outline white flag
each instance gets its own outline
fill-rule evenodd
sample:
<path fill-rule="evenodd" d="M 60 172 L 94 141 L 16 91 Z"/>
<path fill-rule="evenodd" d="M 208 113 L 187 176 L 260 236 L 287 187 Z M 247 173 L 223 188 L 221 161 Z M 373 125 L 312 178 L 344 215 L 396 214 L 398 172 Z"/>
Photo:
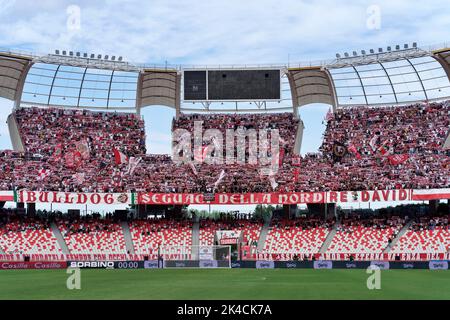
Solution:
<path fill-rule="evenodd" d="M 137 157 L 130 157 L 129 160 L 126 172 L 126 174 L 133 175 L 134 172 L 137 167 L 141 161 L 142 159 L 141 157 L 135 158 Z"/>
<path fill-rule="evenodd" d="M 275 180 L 275 178 L 272 174 L 270 177 L 269 175 L 269 180 L 271 184 L 272 189 L 275 190 L 276 190 L 277 186 L 278 188 L 278 184 Z"/>
<path fill-rule="evenodd" d="M 223 179 L 224 178 L 226 174 L 224 170 L 222 170 L 217 180 L 214 184 L 214 189 L 218 188 L 217 187 Z"/>
<path fill-rule="evenodd" d="M 373 152 L 375 152 L 377 150 L 376 143 L 377 145 L 378 135 L 374 135 L 376 136 L 373 136 L 369 143 L 370 146 Z"/>

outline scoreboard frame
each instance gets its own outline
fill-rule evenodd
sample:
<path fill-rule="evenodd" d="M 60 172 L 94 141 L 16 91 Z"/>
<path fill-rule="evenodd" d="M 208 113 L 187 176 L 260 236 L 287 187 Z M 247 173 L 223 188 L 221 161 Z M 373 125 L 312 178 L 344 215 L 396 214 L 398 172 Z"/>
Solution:
<path fill-rule="evenodd" d="M 181 101 L 189 103 L 206 103 L 229 102 L 253 102 L 257 101 L 272 102 L 278 102 L 282 101 L 282 85 L 283 69 L 279 67 L 271 67 L 261 68 L 255 67 L 257 68 L 202 68 L 204 69 L 196 68 L 186 68 L 182 70 L 182 76 L 181 87 L 183 91 L 182 97 Z M 280 82 L 279 91 L 279 99 L 209 99 L 209 94 L 208 90 L 209 82 L 208 72 L 211 71 L 279 71 L 279 84 Z M 193 100 L 185 99 L 184 83 L 185 75 L 186 70 L 187 72 L 196 71 L 202 71 L 206 73 L 206 99 Z"/>

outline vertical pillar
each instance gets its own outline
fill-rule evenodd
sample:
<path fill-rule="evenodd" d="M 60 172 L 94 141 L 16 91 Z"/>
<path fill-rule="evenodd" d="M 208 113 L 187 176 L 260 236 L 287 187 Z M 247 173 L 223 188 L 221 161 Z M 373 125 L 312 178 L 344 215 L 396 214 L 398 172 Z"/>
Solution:
<path fill-rule="evenodd" d="M 429 203 L 429 214 L 435 214 L 437 211 L 439 203 L 439 200 L 430 200 Z"/>
<path fill-rule="evenodd" d="M 32 217 L 34 217 L 36 214 L 36 204 L 34 203 L 27 203 L 27 216 Z"/>

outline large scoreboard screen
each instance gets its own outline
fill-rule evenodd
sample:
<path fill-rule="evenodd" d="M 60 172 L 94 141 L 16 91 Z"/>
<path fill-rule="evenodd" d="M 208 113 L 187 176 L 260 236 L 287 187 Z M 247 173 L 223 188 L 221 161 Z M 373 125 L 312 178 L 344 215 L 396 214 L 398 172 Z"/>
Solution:
<path fill-rule="evenodd" d="M 280 100 L 281 96 L 280 69 L 272 70 L 216 70 L 194 71 L 184 71 L 184 100 L 189 101 L 202 101 L 206 100 L 213 101 L 237 101 L 274 100 Z"/>

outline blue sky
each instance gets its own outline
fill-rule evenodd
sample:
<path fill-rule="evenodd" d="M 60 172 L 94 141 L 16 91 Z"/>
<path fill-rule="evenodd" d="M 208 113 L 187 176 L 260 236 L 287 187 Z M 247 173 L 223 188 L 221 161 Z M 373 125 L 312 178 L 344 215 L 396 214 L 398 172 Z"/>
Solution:
<path fill-rule="evenodd" d="M 384 47 L 391 45 L 416 42 L 421 46 L 439 44 L 450 40 L 450 8 L 447 1 L 437 0 L 431 2 L 404 0 L 356 1 L 270 0 L 148 1 L 125 0 L 83 1 L 42 0 L 33 2 L 22 0 L 0 0 L 0 48 L 24 50 L 45 54 L 60 49 L 123 56 L 127 61 L 157 64 L 200 64 L 233 64 L 279 63 L 331 59 L 339 52 Z M 143 115 L 146 122 L 149 151 L 153 153 L 169 153 L 170 125 L 174 113 L 166 107 L 153 107 L 144 109 Z M 324 128 L 321 123 L 329 107 L 324 105 L 311 105 L 301 109 L 300 114 L 306 125 L 303 153 L 317 150 Z M 5 119 L 13 106 L 11 102 L 0 98 L 0 106 L 4 111 L 0 113 L 0 149 L 11 148 Z M 373 24 L 374 9 L 380 13 L 378 20 Z"/>

